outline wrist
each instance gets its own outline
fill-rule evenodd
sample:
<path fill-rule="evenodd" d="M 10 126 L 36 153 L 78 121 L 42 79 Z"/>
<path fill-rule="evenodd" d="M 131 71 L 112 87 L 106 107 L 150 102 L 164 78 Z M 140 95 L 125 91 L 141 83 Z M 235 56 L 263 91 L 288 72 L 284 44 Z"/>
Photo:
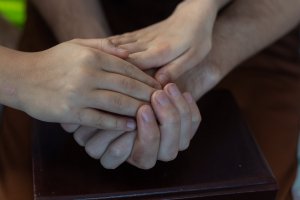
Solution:
<path fill-rule="evenodd" d="M 20 93 L 25 92 L 19 87 L 24 84 L 22 81 L 26 75 L 25 75 L 23 70 L 25 66 L 30 66 L 27 63 L 26 53 L 13 50 L 4 48 L 0 48 L 1 55 L 3 56 L 1 60 L 0 71 L 0 103 L 13 108 L 22 110 L 20 98 Z"/>
<path fill-rule="evenodd" d="M 199 64 L 189 71 L 187 72 L 176 80 L 176 84 L 179 86 L 182 91 L 187 91 L 191 93 L 195 100 L 199 100 L 203 95 L 217 85 L 223 78 L 226 74 L 222 73 L 224 72 L 221 65 L 218 65 L 218 63 L 214 62 L 207 57 Z"/>

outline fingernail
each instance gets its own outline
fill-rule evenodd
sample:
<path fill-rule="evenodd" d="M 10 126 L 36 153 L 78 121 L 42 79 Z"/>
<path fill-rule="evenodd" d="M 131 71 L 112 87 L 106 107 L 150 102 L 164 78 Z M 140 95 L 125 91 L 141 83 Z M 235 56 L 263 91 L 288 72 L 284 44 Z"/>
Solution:
<path fill-rule="evenodd" d="M 156 99 L 161 106 L 164 106 L 170 104 L 170 102 L 166 94 L 162 91 L 158 92 L 158 94 L 156 95 Z"/>
<path fill-rule="evenodd" d="M 187 92 L 188 93 L 184 93 L 184 96 L 188 103 L 193 103 L 194 101 L 194 100 L 191 94 Z"/>
<path fill-rule="evenodd" d="M 142 112 L 142 118 L 144 122 L 149 122 L 154 121 L 153 113 L 152 112 L 149 106 L 144 106 Z"/>
<path fill-rule="evenodd" d="M 127 128 L 134 130 L 136 128 L 136 124 L 134 120 L 130 119 L 127 121 Z"/>
<path fill-rule="evenodd" d="M 167 91 L 171 96 L 176 97 L 180 96 L 181 93 L 180 92 L 176 85 L 172 83 L 173 84 L 168 85 L 167 90 Z"/>
<path fill-rule="evenodd" d="M 157 74 L 157 79 L 160 83 L 160 84 L 164 86 L 166 83 L 167 85 L 168 79 L 168 77 L 164 74 L 159 74 L 158 76 Z"/>

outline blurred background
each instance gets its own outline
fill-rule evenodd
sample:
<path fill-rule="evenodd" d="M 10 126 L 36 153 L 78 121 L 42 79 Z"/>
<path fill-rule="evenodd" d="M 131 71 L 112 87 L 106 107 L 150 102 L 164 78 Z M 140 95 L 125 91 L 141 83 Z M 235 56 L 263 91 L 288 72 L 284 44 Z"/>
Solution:
<path fill-rule="evenodd" d="M 0 37 L 0 41 L 1 45 L 12 48 L 15 48 L 17 44 L 22 29 L 24 25 L 25 19 L 26 21 L 25 4 L 25 0 L 0 0 L 0 24 L 1 28 Z"/>
<path fill-rule="evenodd" d="M 26 18 L 26 7 L 25 0 L 0 0 L 0 45 L 11 48 L 15 49 L 19 40 Z M 2 107 L 0 104 L 0 118 L 1 120 Z"/>

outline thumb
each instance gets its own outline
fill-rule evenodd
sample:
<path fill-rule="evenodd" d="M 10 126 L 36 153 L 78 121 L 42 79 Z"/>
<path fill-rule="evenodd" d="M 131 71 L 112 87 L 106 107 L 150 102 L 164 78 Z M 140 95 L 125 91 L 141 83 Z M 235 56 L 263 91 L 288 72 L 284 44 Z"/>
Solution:
<path fill-rule="evenodd" d="M 104 38 L 100 38 L 102 39 L 76 39 L 72 40 L 72 42 L 78 44 L 88 47 L 96 49 L 112 55 L 125 59 L 126 58 L 129 56 L 129 51 L 116 46 L 109 40 Z"/>

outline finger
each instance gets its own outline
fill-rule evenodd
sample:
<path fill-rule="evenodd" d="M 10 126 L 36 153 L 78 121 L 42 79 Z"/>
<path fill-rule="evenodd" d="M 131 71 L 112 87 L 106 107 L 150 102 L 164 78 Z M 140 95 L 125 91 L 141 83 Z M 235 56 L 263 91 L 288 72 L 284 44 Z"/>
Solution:
<path fill-rule="evenodd" d="M 186 72 L 198 64 L 199 57 L 196 57 L 194 51 L 190 49 L 185 53 L 169 63 L 165 65 L 157 71 L 155 77 L 163 86 L 169 82 L 173 82 L 184 73 Z M 130 56 L 127 58 L 130 58 L 131 54 Z"/>
<path fill-rule="evenodd" d="M 163 55 L 160 55 L 156 52 L 149 48 L 145 51 L 140 51 L 135 53 L 131 53 L 126 59 L 126 60 L 139 68 L 143 70 L 145 70 L 153 68 L 157 68 L 161 66 L 162 60 Z"/>
<path fill-rule="evenodd" d="M 133 34 L 127 33 L 126 34 L 114 36 L 109 38 L 109 39 L 111 42 L 112 43 L 117 46 L 120 45 L 128 44 L 129 43 L 133 43 L 137 41 L 136 37 Z"/>
<path fill-rule="evenodd" d="M 132 131 L 134 132 L 127 132 L 118 138 L 111 144 L 109 146 L 101 158 L 100 161 L 103 166 L 104 167 L 108 169 L 114 169 L 116 168 L 124 162 L 126 161 L 130 154 L 133 146 L 136 135 L 136 131 Z"/>
<path fill-rule="evenodd" d="M 103 59 L 107 60 L 105 65 L 98 66 L 103 70 L 104 70 L 108 72 L 115 73 L 129 77 L 149 85 L 149 86 L 160 89 L 161 87 L 160 85 L 155 79 L 148 75 L 138 68 L 130 63 L 126 61 L 108 54 L 104 57 L 100 57 L 101 61 L 103 64 Z"/>
<path fill-rule="evenodd" d="M 180 46 L 180 48 L 176 47 L 172 47 L 176 44 L 162 43 L 157 44 L 159 45 L 154 45 L 148 44 L 150 45 L 147 49 L 146 51 L 143 51 L 135 53 L 131 53 L 126 60 L 131 63 L 137 66 L 141 69 L 143 70 L 151 68 L 155 68 L 160 67 L 166 64 L 175 59 L 179 56 L 184 53 L 184 52 Z"/>
<path fill-rule="evenodd" d="M 106 150 L 109 145 L 110 145 L 112 141 L 119 137 L 120 135 L 124 133 L 124 131 L 110 131 L 98 130 L 95 134 L 86 141 L 85 146 L 85 150 L 89 156 L 90 156 L 95 159 L 99 159 L 103 154 Z"/>
<path fill-rule="evenodd" d="M 75 39 L 71 42 L 85 46 L 97 49 L 98 50 L 100 50 L 118 57 L 123 58 L 123 59 L 128 57 L 129 53 L 130 52 L 125 49 L 123 49 L 113 44 L 110 40 L 106 39 Z"/>
<path fill-rule="evenodd" d="M 130 118 L 122 117 L 103 112 L 98 110 L 87 108 L 80 111 L 78 118 L 76 122 L 77 123 L 84 126 L 94 127 L 95 128 L 107 130 L 117 130 L 130 131 L 135 130 L 136 126 L 136 121 Z"/>
<path fill-rule="evenodd" d="M 63 127 L 62 128 L 67 132 L 71 133 L 76 131 L 80 126 L 81 125 L 75 124 L 71 124 L 64 123 L 60 125 Z"/>
<path fill-rule="evenodd" d="M 96 133 L 98 129 L 97 128 L 81 126 L 74 134 L 73 136 L 76 142 L 81 146 L 85 146 L 86 143 L 89 139 L 90 138 Z"/>
<path fill-rule="evenodd" d="M 176 108 L 169 99 L 164 91 L 156 91 L 152 96 L 152 106 L 160 124 L 161 141 L 158 155 L 158 159 L 164 161 L 169 161 L 175 159 L 178 153 L 179 147 L 180 131 L 181 127 L 180 116 Z"/>
<path fill-rule="evenodd" d="M 140 106 L 146 103 L 122 94 L 106 90 L 95 90 L 85 97 L 86 106 L 104 111 L 113 113 L 121 115 L 132 116 L 136 116 L 137 111 Z"/>
<path fill-rule="evenodd" d="M 103 72 L 102 71 L 101 75 L 95 77 L 94 79 L 95 83 L 99 89 L 109 90 L 111 91 L 115 91 L 134 98 L 149 102 L 152 94 L 155 90 L 155 89 L 142 82 L 136 80 L 122 75 L 111 73 L 104 72 L 105 76 L 103 76 Z"/>
<path fill-rule="evenodd" d="M 199 126 L 201 121 L 201 117 L 199 109 L 194 99 L 190 93 L 187 92 L 183 94 L 184 97 L 188 103 L 191 111 L 192 113 L 192 123 L 191 134 L 190 139 L 192 139 L 198 129 Z"/>
<path fill-rule="evenodd" d="M 160 139 L 160 131 L 153 112 L 149 105 L 144 105 L 138 110 L 137 117 L 138 129 L 136 138 L 130 157 L 128 158 L 128 162 L 135 166 L 139 168 L 146 169 L 150 169 L 155 165 L 157 158 L 159 149 Z"/>
<path fill-rule="evenodd" d="M 187 102 L 177 87 L 174 83 L 170 83 L 165 86 L 164 90 L 170 99 L 177 109 L 180 115 L 181 123 L 180 135 L 179 146 L 179 150 L 181 151 L 187 149 L 189 145 L 191 137 L 192 125 L 192 115 L 189 104 Z"/>
<path fill-rule="evenodd" d="M 146 51 L 147 49 L 147 47 L 142 43 L 136 42 L 132 42 L 134 43 L 123 44 L 118 46 L 119 48 L 127 50 L 130 54 L 139 52 Z"/>

